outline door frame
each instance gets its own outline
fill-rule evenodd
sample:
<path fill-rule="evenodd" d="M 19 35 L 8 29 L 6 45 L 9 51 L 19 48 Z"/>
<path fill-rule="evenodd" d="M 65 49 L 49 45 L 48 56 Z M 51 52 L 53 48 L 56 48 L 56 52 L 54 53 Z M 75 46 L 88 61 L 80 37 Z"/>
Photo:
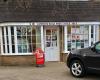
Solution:
<path fill-rule="evenodd" d="M 48 26 L 44 26 L 44 52 L 47 52 L 46 51 L 46 29 L 57 29 L 57 41 L 58 53 L 58 60 L 56 61 L 60 61 L 60 44 L 59 39 L 60 35 L 59 32 L 60 34 L 59 30 L 59 26 L 52 25 L 54 26 L 46 25 Z M 46 54 L 47 53 L 45 53 L 45 54 Z M 45 58 L 46 58 L 46 57 L 45 56 Z M 53 61 L 53 60 L 52 59 L 52 61 Z"/>

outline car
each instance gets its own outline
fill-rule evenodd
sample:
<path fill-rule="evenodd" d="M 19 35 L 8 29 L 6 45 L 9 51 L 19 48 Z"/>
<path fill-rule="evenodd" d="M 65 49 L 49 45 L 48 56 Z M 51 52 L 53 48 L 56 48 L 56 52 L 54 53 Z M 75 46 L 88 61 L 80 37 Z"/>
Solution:
<path fill-rule="evenodd" d="M 100 41 L 97 42 L 91 46 L 87 48 L 73 50 L 68 53 L 66 63 L 68 67 L 70 70 L 71 74 L 75 77 L 83 77 L 87 74 L 86 73 L 90 72 L 91 74 L 91 72 L 94 73 L 100 73 Z"/>

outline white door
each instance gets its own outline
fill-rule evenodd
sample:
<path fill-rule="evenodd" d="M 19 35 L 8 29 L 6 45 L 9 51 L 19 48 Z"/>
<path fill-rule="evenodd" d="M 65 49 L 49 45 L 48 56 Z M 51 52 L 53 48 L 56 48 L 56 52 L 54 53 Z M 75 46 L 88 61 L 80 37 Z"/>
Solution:
<path fill-rule="evenodd" d="M 60 60 L 60 56 L 59 43 L 59 28 L 54 26 L 52 27 L 54 28 L 50 27 L 46 27 L 45 30 L 45 60 L 48 61 L 59 61 Z"/>

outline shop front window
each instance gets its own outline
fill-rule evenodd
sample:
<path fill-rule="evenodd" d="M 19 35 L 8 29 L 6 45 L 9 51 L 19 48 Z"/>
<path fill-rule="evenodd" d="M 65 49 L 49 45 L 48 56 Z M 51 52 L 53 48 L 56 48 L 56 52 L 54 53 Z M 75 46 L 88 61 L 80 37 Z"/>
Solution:
<path fill-rule="evenodd" d="M 18 52 L 21 53 L 28 53 L 34 51 L 35 51 L 35 50 L 37 47 L 41 47 L 41 34 L 40 27 L 36 27 L 32 26 L 34 27 L 28 26 L 26 27 L 17 27 L 17 36 L 18 48 Z"/>
<path fill-rule="evenodd" d="M 80 26 L 76 25 L 78 26 L 73 25 L 69 25 L 67 28 L 67 33 L 68 31 L 67 36 L 67 41 L 68 45 L 67 48 L 68 46 L 68 51 L 70 51 L 76 49 L 84 48 L 89 46 L 89 27 L 85 25 L 84 27 L 84 25 Z"/>
<path fill-rule="evenodd" d="M 41 47 L 41 27 L 37 26 L 6 26 L 1 28 L 2 32 L 1 31 L 2 35 L 2 39 L 1 37 L 2 41 L 3 45 L 2 44 L 3 50 L 2 52 L 5 54 L 13 54 L 11 53 L 15 54 L 13 53 L 17 54 L 32 53 L 34 50 L 35 52 L 35 49 L 39 47 L 40 49 Z"/>

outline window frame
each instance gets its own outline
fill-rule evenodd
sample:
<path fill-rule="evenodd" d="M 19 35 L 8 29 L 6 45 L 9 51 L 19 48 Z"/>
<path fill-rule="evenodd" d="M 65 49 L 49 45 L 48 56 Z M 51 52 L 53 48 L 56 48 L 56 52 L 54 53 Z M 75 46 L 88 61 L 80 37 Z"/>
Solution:
<path fill-rule="evenodd" d="M 18 46 L 17 41 L 17 26 L 24 26 L 26 27 L 29 26 L 33 27 L 33 25 L 16 25 L 16 26 L 12 25 L 11 24 L 10 28 L 13 26 L 14 30 L 14 37 L 15 41 L 14 39 L 15 48 L 15 52 L 14 54 L 12 50 L 12 53 L 4 52 L 6 53 L 2 52 L 2 55 L 33 55 L 33 51 L 31 52 L 30 53 L 27 49 L 27 53 L 18 53 L 18 48 L 17 44 Z M 41 45 L 41 49 L 42 48 L 41 35 L 41 34 L 35 36 L 40 36 L 40 43 L 35 43 Z M 39 26 L 40 30 L 41 33 L 42 31 L 41 30 L 41 26 Z M 6 27 L 4 26 L 0 27 L 1 30 L 2 27 Z M 1 44 L 2 46 L 3 48 L 3 43 Z M 2 41 L 3 40 L 0 41 L 1 43 Z M 0 35 L 1 36 L 2 36 L 2 34 Z M 12 36 L 11 34 L 11 36 L 10 39 Z M 12 42 L 11 40 L 10 42 Z M 8 26 L 7 27 L 8 29 Z M 43 28 L 43 27 L 42 26 L 42 28 Z M 42 35 L 43 35 L 43 34 L 42 33 Z M 31 37 L 32 37 L 32 36 L 31 35 Z M 1 38 L 1 39 L 2 39 L 3 38 Z M 32 44 L 33 44 L 33 43 L 32 42 Z M 1 47 L 1 46 L 0 45 L 0 47 Z M 9 47 L 9 49 L 10 49 L 10 48 Z M 3 52 L 3 49 L 2 50 Z"/>

